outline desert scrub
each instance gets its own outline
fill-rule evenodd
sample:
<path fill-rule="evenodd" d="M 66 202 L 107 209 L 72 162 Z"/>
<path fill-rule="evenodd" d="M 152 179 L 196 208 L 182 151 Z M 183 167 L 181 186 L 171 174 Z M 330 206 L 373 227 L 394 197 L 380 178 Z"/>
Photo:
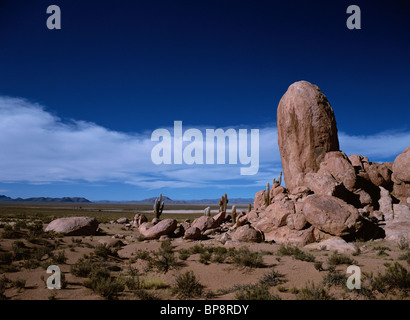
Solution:
<path fill-rule="evenodd" d="M 199 262 L 203 264 L 209 264 L 210 261 L 212 256 L 212 253 L 208 252 L 210 251 L 206 251 L 201 253 L 199 258 Z"/>
<path fill-rule="evenodd" d="M 22 279 L 17 279 L 11 282 L 12 287 L 16 288 L 18 291 L 19 292 L 23 289 L 24 289 L 26 284 L 26 280 Z"/>
<path fill-rule="evenodd" d="M 279 296 L 273 295 L 269 292 L 269 285 L 257 284 L 256 285 L 252 285 L 248 287 L 238 290 L 235 295 L 235 299 L 238 300 L 280 300 Z"/>
<path fill-rule="evenodd" d="M 193 271 L 188 271 L 184 273 L 176 275 L 174 284 L 172 288 L 172 293 L 181 299 L 191 299 L 196 297 L 200 297 L 203 293 L 204 287 L 199 281 L 196 277 Z"/>
<path fill-rule="evenodd" d="M 1 234 L 1 238 L 6 239 L 16 239 L 23 238 L 25 234 L 21 231 L 10 225 L 5 225 L 4 228 L 3 232 Z"/>
<path fill-rule="evenodd" d="M 65 252 L 66 251 L 60 251 L 56 254 L 51 255 L 51 263 L 54 264 L 58 265 L 59 264 L 65 264 L 68 258 L 66 257 Z"/>
<path fill-rule="evenodd" d="M 403 254 L 398 257 L 399 260 L 404 260 L 408 263 L 406 264 L 410 264 L 410 250 L 407 250 L 406 253 Z"/>
<path fill-rule="evenodd" d="M 263 261 L 263 257 L 261 253 L 259 252 L 255 252 L 251 251 L 248 247 L 241 247 L 240 249 L 235 251 L 235 253 L 231 257 L 233 263 L 239 267 L 260 268 L 266 267 L 266 266 Z"/>
<path fill-rule="evenodd" d="M 304 288 L 300 289 L 296 295 L 297 300 L 333 300 L 333 298 L 326 290 L 323 286 L 316 287 L 314 283 L 312 282 L 308 282 L 305 286 Z"/>
<path fill-rule="evenodd" d="M 310 262 L 314 262 L 315 261 L 315 257 L 311 254 L 303 251 L 296 246 L 292 245 L 284 245 L 282 244 L 279 249 L 277 253 L 280 256 L 291 256 L 296 259 L 298 260 Z"/>
<path fill-rule="evenodd" d="M 101 296 L 110 300 L 117 299 L 119 293 L 124 291 L 125 287 L 125 280 L 123 279 L 110 277 L 109 272 L 103 269 L 99 269 L 91 273 L 90 278 L 84 282 L 84 286 L 93 290 L 93 291 Z"/>
<path fill-rule="evenodd" d="M 287 281 L 284 279 L 284 275 L 276 271 L 272 268 L 270 271 L 260 278 L 259 283 L 261 284 L 265 284 L 269 286 L 276 286 L 284 283 Z"/>
<path fill-rule="evenodd" d="M 5 300 L 8 298 L 5 295 L 5 291 L 7 288 L 8 283 L 12 282 L 4 275 L 0 278 L 0 300 Z"/>
<path fill-rule="evenodd" d="M 394 290 L 398 290 L 402 292 L 407 297 L 410 287 L 410 274 L 407 269 L 397 262 L 393 264 L 388 266 L 385 274 L 380 274 L 373 279 L 372 284 L 372 289 L 378 291 L 382 293 L 386 293 Z"/>
<path fill-rule="evenodd" d="M 356 265 L 357 263 L 358 262 L 347 255 L 343 254 L 340 254 L 336 252 L 332 252 L 334 253 L 329 257 L 328 256 L 328 261 L 329 265 L 334 266 L 343 264 L 352 265 Z"/>
<path fill-rule="evenodd" d="M 117 249 L 110 248 L 107 246 L 103 244 L 100 244 L 95 247 L 94 254 L 99 257 L 103 258 L 105 260 L 109 258 L 107 257 L 117 257 Z"/>
<path fill-rule="evenodd" d="M 164 289 L 169 287 L 164 281 L 163 279 L 155 277 L 150 277 L 148 278 L 142 278 L 140 281 L 140 287 L 141 289 L 154 290 Z"/>
<path fill-rule="evenodd" d="M 155 300 L 160 300 L 160 297 L 157 295 L 144 289 L 136 289 L 134 292 L 134 296 L 140 300 L 148 300 L 146 301 Z"/>
<path fill-rule="evenodd" d="M 103 268 L 102 264 L 96 261 L 93 261 L 84 257 L 81 257 L 76 263 L 71 266 L 71 273 L 76 276 L 85 278 L 89 276 L 91 274 L 92 270 L 99 268 Z"/>
<path fill-rule="evenodd" d="M 170 239 L 162 242 L 160 247 L 157 251 L 153 252 L 153 256 L 148 259 L 147 271 L 155 269 L 161 272 L 167 273 L 170 269 L 174 269 L 179 267 L 183 264 L 177 261 L 173 249 Z"/>
<path fill-rule="evenodd" d="M 346 279 L 344 275 L 339 271 L 332 268 L 331 268 L 327 274 L 323 277 L 322 281 L 323 285 L 329 287 L 333 286 L 337 286 L 346 287 Z"/>
<path fill-rule="evenodd" d="M 189 250 L 185 249 L 180 249 L 178 252 L 179 255 L 178 256 L 179 259 L 184 261 L 188 259 L 189 258 L 191 254 Z"/>

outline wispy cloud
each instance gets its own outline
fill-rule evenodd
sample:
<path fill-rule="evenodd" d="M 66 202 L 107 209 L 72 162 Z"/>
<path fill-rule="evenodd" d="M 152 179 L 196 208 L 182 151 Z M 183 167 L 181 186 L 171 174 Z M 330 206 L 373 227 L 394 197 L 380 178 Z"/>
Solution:
<path fill-rule="evenodd" d="M 102 182 L 120 182 L 148 189 L 154 189 L 166 187 L 177 188 L 199 188 L 204 187 L 221 188 L 263 186 L 281 171 L 281 162 L 277 142 L 276 127 L 272 124 L 267 124 L 259 129 L 260 160 L 259 173 L 253 176 L 240 176 L 240 165 L 154 165 L 151 160 L 151 151 L 156 142 L 152 142 L 150 133 L 139 133 L 133 134 L 114 131 L 94 123 L 77 120 L 66 122 L 46 111 L 44 107 L 19 98 L 0 97 L 0 182 L 37 184 L 59 182 L 82 181 L 95 183 Z M 364 154 L 374 161 L 394 158 L 408 146 L 410 139 L 410 132 L 391 132 L 368 136 L 352 136 L 345 133 L 339 133 L 341 148 L 348 154 Z"/>

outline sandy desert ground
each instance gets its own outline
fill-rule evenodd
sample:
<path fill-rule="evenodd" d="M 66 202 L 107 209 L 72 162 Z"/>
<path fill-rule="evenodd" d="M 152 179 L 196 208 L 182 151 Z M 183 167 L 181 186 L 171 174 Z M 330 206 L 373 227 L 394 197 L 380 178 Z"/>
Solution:
<path fill-rule="evenodd" d="M 381 240 L 355 243 L 358 251 L 354 254 L 342 254 L 319 249 L 309 250 L 271 243 L 243 243 L 239 246 L 211 239 L 199 241 L 185 240 L 181 238 L 145 241 L 138 240 L 135 229 L 109 221 L 122 216 L 133 217 L 136 208 L 114 206 L 114 209 L 101 205 L 81 208 L 59 205 L 53 209 L 49 206 L 1 205 L 0 210 L 0 297 L 4 299 L 37 300 L 57 299 L 62 300 L 129 299 L 145 300 L 150 299 L 209 299 L 213 300 L 254 299 L 280 299 L 284 300 L 307 299 L 335 299 L 339 300 L 362 299 L 409 299 L 409 243 L 398 243 Z M 92 236 L 64 236 L 42 232 L 42 228 L 55 216 L 90 215 L 100 216 L 100 234 Z M 59 290 L 46 289 L 46 280 L 51 275 L 46 272 L 48 265 L 58 265 L 63 273 L 63 288 Z M 361 271 L 361 289 L 348 289 L 345 284 L 348 277 L 346 270 L 349 265 L 358 265 Z M 201 213 L 187 214 L 179 212 L 178 219 L 193 218 Z"/>

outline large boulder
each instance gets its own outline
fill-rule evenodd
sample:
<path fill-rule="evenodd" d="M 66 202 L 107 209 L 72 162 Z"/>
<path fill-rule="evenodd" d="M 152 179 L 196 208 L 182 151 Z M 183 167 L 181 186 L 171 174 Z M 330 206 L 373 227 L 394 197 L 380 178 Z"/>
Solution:
<path fill-rule="evenodd" d="M 393 176 L 394 178 L 398 183 L 403 182 L 410 183 L 410 147 L 407 147 L 401 154 L 397 156 L 393 164 Z"/>
<path fill-rule="evenodd" d="M 203 237 L 200 229 L 196 227 L 190 227 L 185 231 L 184 236 L 185 239 L 195 240 L 199 240 Z"/>
<path fill-rule="evenodd" d="M 304 177 L 306 173 L 318 171 L 321 163 L 327 152 L 339 150 L 339 145 L 336 122 L 333 110 L 326 97 L 317 86 L 305 81 L 300 81 L 291 85 L 280 101 L 277 110 L 277 118 L 278 140 L 286 187 L 291 192 L 295 188 L 304 184 Z"/>
<path fill-rule="evenodd" d="M 262 238 L 262 234 L 258 231 L 251 227 L 250 225 L 246 224 L 246 225 L 238 227 L 234 233 L 232 235 L 232 240 L 242 242 L 261 242 Z"/>
<path fill-rule="evenodd" d="M 191 227 L 194 227 L 198 228 L 201 232 L 203 232 L 208 229 L 212 229 L 218 226 L 216 222 L 212 217 L 206 216 L 201 216 L 193 221 Z"/>
<path fill-rule="evenodd" d="M 336 197 L 323 195 L 312 195 L 305 200 L 303 206 L 303 213 L 309 223 L 320 230 L 332 235 L 341 236 L 353 234 L 360 230 L 362 223 L 357 209 L 353 206 Z"/>
<path fill-rule="evenodd" d="M 96 234 L 99 225 L 98 221 L 94 218 L 90 217 L 68 217 L 66 218 L 61 218 L 51 221 L 45 229 L 45 232 L 52 231 L 64 234 L 68 236 L 83 236 L 92 235 Z"/>
<path fill-rule="evenodd" d="M 173 219 L 167 219 L 159 221 L 157 224 L 153 225 L 155 224 L 148 222 L 143 223 L 139 228 L 139 231 L 143 238 L 147 240 L 158 239 L 162 236 L 165 235 L 169 235 L 174 232 L 177 226 L 177 221 Z"/>
<path fill-rule="evenodd" d="M 356 173 L 354 168 L 352 164 L 346 155 L 346 154 L 340 151 L 327 152 L 324 158 L 320 165 L 319 174 L 326 173 L 330 174 L 338 182 L 343 183 L 347 190 L 352 191 L 354 190 L 356 183 Z"/>
<path fill-rule="evenodd" d="M 280 201 L 272 204 L 268 206 L 263 214 L 261 214 L 262 217 L 266 217 L 271 224 L 276 227 L 278 227 L 286 225 L 286 220 L 289 215 L 295 213 L 294 203 L 291 201 Z"/>
<path fill-rule="evenodd" d="M 410 165 L 410 146 L 404 150 L 404 152 L 397 156 L 393 164 L 392 169 L 393 170 L 392 177 L 393 182 L 394 182 L 392 194 L 403 204 L 410 206 L 410 169 L 409 171 Z"/>

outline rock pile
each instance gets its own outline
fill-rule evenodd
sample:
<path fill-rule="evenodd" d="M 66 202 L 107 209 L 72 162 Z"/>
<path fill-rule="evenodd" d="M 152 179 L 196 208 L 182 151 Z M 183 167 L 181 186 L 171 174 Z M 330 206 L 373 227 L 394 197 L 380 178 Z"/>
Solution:
<path fill-rule="evenodd" d="M 247 219 L 253 228 L 262 232 L 266 241 L 304 245 L 312 242 L 339 237 L 346 240 L 357 238 L 366 239 L 385 238 L 395 240 L 401 237 L 409 237 L 410 223 L 410 147 L 397 157 L 394 162 L 376 163 L 361 155 L 348 156 L 339 149 L 336 123 L 333 111 L 327 99 L 318 87 L 302 80 L 291 85 L 279 103 L 277 114 L 278 140 L 284 174 L 286 189 L 275 182 L 269 193 L 269 202 L 266 201 L 266 190 L 259 191 L 255 196 L 253 211 L 247 214 Z"/>

